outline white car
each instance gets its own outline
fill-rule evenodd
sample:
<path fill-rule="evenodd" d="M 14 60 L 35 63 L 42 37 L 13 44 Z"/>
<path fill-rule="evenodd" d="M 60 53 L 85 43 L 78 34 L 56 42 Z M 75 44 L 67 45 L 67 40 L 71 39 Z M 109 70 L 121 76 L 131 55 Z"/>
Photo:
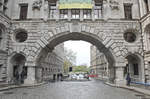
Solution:
<path fill-rule="evenodd" d="M 77 75 L 76 74 L 72 74 L 74 75 L 71 75 L 71 79 L 77 79 Z"/>
<path fill-rule="evenodd" d="M 79 74 L 79 79 L 84 79 L 84 75 L 83 74 Z"/>

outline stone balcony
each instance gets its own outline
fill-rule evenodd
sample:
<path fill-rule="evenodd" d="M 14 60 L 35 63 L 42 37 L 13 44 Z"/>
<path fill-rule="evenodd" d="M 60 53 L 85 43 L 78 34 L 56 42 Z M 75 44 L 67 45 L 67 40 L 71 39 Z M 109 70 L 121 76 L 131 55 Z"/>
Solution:
<path fill-rule="evenodd" d="M 102 10 L 101 9 L 97 9 L 93 10 L 92 9 L 88 10 L 83 9 L 73 10 L 75 9 L 71 10 L 72 9 L 64 10 L 53 9 L 51 10 L 50 11 L 48 19 L 57 20 L 68 20 L 69 21 L 74 20 L 78 20 L 82 21 L 87 20 L 94 20 L 92 21 L 99 19 L 103 19 Z"/>

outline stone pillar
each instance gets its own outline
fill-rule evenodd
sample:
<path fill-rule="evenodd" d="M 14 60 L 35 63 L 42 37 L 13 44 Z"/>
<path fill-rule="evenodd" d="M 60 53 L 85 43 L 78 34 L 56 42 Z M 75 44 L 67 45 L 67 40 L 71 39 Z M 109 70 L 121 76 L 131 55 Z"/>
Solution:
<path fill-rule="evenodd" d="M 27 79 L 25 79 L 24 83 L 27 84 L 35 84 L 36 82 L 35 75 L 35 71 L 36 67 L 34 66 L 28 66 L 27 69 Z"/>
<path fill-rule="evenodd" d="M 80 21 L 81 21 L 85 20 L 82 18 L 84 17 L 83 14 L 83 9 L 80 9 Z"/>
<path fill-rule="evenodd" d="M 56 13 L 54 14 L 56 14 L 55 18 L 56 16 L 56 21 L 59 21 L 59 14 L 60 16 L 59 11 L 59 4 L 57 0 L 56 7 Z"/>
<path fill-rule="evenodd" d="M 95 21 L 95 11 L 94 13 L 95 2 L 94 1 L 92 2 L 93 6 L 91 14 L 92 20 L 93 21 Z"/>
<path fill-rule="evenodd" d="M 126 83 L 126 81 L 124 77 L 124 67 L 123 66 L 121 67 L 115 67 L 115 72 L 116 70 L 115 77 L 116 75 L 115 80 L 116 85 L 120 86 L 121 85 L 125 85 Z"/>
<path fill-rule="evenodd" d="M 68 21 L 71 21 L 71 11 L 72 10 L 68 9 Z"/>
<path fill-rule="evenodd" d="M 47 22 L 49 15 L 48 16 L 49 13 L 49 8 L 48 1 L 45 1 L 43 4 L 43 8 L 42 6 L 43 12 L 43 16 L 42 16 L 45 22 L 46 20 Z"/>
<path fill-rule="evenodd" d="M 106 22 L 111 16 L 111 10 L 109 2 L 109 0 L 108 1 L 104 1 L 103 8 L 103 18 Z"/>

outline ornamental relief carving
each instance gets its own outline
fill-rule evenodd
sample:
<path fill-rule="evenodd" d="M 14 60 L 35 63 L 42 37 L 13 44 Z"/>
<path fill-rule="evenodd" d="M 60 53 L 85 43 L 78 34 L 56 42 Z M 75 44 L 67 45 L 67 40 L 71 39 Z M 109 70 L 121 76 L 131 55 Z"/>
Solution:
<path fill-rule="evenodd" d="M 40 9 L 42 5 L 42 0 L 35 0 L 32 5 L 32 9 L 34 10 L 35 9 L 41 10 Z"/>
<path fill-rule="evenodd" d="M 110 1 L 110 6 L 112 10 L 119 10 L 119 2 L 115 1 L 117 0 L 112 1 L 114 0 Z"/>

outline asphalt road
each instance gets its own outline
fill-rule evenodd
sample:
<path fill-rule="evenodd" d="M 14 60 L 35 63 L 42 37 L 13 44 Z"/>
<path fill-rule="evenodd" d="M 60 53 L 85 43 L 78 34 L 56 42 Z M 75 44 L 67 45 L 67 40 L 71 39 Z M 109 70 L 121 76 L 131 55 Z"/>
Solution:
<path fill-rule="evenodd" d="M 71 81 L 67 82 L 63 81 L 64 82 L 59 82 L 51 83 L 44 85 L 36 87 L 25 88 L 21 88 L 9 90 L 8 91 L 0 92 L 0 99 L 143 99 L 139 97 L 141 94 L 131 91 L 123 89 L 111 87 L 102 83 L 101 81 L 97 81 L 93 80 L 94 81 L 84 81 L 80 82 L 76 81 L 72 82 Z"/>

